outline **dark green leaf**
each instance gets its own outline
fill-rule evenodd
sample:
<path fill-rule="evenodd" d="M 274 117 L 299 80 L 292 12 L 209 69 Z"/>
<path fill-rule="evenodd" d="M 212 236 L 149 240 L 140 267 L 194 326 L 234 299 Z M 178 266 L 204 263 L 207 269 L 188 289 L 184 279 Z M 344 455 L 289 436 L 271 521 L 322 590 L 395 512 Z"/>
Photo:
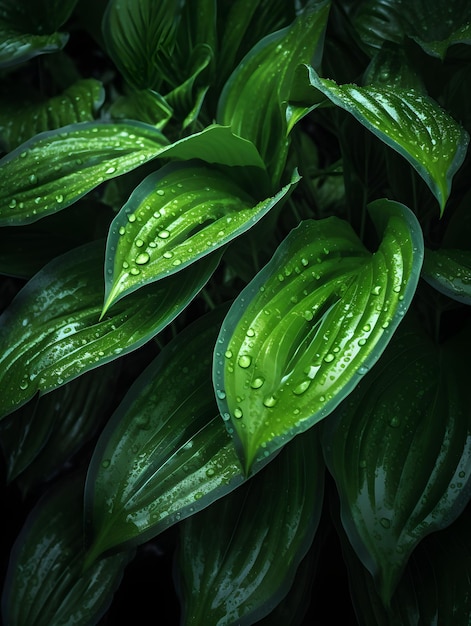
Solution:
<path fill-rule="evenodd" d="M 439 203 L 442 215 L 450 192 L 453 177 L 462 164 L 466 155 L 469 139 L 468 133 L 433 100 L 412 89 L 406 89 L 395 87 L 370 85 L 362 87 L 352 84 L 337 85 L 333 80 L 320 78 L 311 67 L 309 71 L 311 84 L 318 89 L 336 105 L 351 113 L 357 120 L 385 143 L 402 155 L 412 165 L 427 184 Z"/>
<path fill-rule="evenodd" d="M 62 49 L 66 44 L 68 40 L 68 35 L 64 33 L 55 33 L 44 35 L 25 34 L 14 30 L 0 18 L 0 68 L 6 68 L 24 62 L 38 55 L 55 52 Z"/>
<path fill-rule="evenodd" d="M 200 319 L 175 338 L 148 367 L 135 382 L 103 432 L 94 453 L 88 473 L 85 504 L 89 527 L 89 552 L 87 560 L 91 562 L 100 554 L 118 546 L 143 543 L 177 521 L 201 509 L 237 486 L 243 481 L 242 469 L 217 409 L 211 382 L 211 357 L 220 322 L 225 312 L 225 308 Z"/>
<path fill-rule="evenodd" d="M 25 403 L 39 391 L 41 394 L 56 388 L 89 370 L 115 359 L 141 346 L 174 319 L 196 295 L 214 271 L 219 259 L 214 255 L 203 259 L 175 279 L 171 277 L 133 294 L 112 309 L 104 318 L 100 318 L 104 290 L 102 272 L 104 252 L 104 243 L 99 241 L 77 248 L 52 261 L 30 280 L 0 318 L 0 383 L 2 390 L 0 401 L 0 416 L 3 417 Z"/>
<path fill-rule="evenodd" d="M 239 295 L 222 325 L 213 374 L 220 410 L 234 429 L 239 452 L 248 473 L 255 458 L 279 448 L 296 434 L 305 430 L 328 415 L 354 388 L 362 376 L 378 359 L 411 302 L 419 277 L 423 253 L 422 232 L 413 214 L 403 205 L 385 200 L 379 200 L 370 205 L 370 212 L 383 240 L 374 255 L 367 251 L 348 223 L 337 218 L 302 222 L 283 242 L 269 263 Z"/>
<path fill-rule="evenodd" d="M 171 118 L 173 113 L 172 106 L 158 93 L 149 89 L 133 90 L 128 94 L 121 96 L 114 102 L 110 108 L 110 113 L 113 118 L 118 120 L 133 119 L 155 126 L 157 129 L 162 130 Z"/>
<path fill-rule="evenodd" d="M 197 162 L 187 161 L 182 164 L 169 164 L 148 177 L 138 186 L 111 225 L 107 246 L 106 269 L 106 298 L 104 310 L 120 298 L 144 285 L 179 271 L 202 257 L 223 246 L 250 228 L 256 223 L 290 191 L 290 184 L 272 198 L 258 202 L 241 188 L 234 180 L 233 169 L 222 171 Z"/>
<path fill-rule="evenodd" d="M 29 516 L 15 544 L 12 552 L 2 599 L 2 611 L 4 623 L 19 626 L 50 626 L 54 624 L 74 624 L 78 626 L 96 625 L 107 609 L 121 580 L 124 568 L 132 556 L 126 552 L 98 561 L 83 573 L 83 529 L 82 524 L 83 478 L 69 476 L 40 500 Z"/>
<path fill-rule="evenodd" d="M 425 249 L 424 264 L 422 270 L 422 277 L 431 285 L 440 292 L 455 300 L 467 304 L 471 304 L 471 252 L 467 250 L 453 249 L 447 249 L 443 248 L 438 250 Z"/>
<path fill-rule="evenodd" d="M 430 532 L 447 526 L 460 514 L 469 500 L 471 493 L 471 425 L 467 374 L 453 366 L 463 345 L 467 345 L 470 339 L 469 331 L 452 339 L 439 350 L 423 335 L 415 324 L 406 322 L 398 330 L 383 356 L 369 375 L 365 377 L 333 416 L 324 422 L 322 440 L 327 465 L 336 482 L 342 508 L 342 522 L 348 537 L 359 558 L 371 573 L 383 602 L 389 603 L 412 550 Z"/>
<path fill-rule="evenodd" d="M 189 626 L 204 623 L 210 626 L 252 624 L 268 614 L 288 592 L 299 564 L 312 543 L 319 521 L 323 497 L 323 464 L 315 432 L 311 431 L 290 443 L 263 471 L 232 493 L 183 522 L 178 560 L 180 571 L 180 596 L 182 600 L 183 623 Z"/>

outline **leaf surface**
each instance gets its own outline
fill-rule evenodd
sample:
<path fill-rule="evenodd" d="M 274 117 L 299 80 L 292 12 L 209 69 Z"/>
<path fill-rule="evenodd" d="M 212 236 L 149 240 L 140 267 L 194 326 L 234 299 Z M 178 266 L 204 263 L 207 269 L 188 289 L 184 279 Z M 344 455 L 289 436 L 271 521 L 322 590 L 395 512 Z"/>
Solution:
<path fill-rule="evenodd" d="M 371 254 L 362 244 L 348 223 L 337 218 L 303 221 L 282 243 L 272 259 L 241 293 L 232 306 L 222 325 L 214 363 L 213 378 L 221 414 L 229 420 L 247 474 L 255 459 L 267 452 L 272 453 L 294 436 L 324 418 L 349 394 L 369 368 L 376 362 L 408 307 L 418 282 L 423 253 L 422 233 L 416 218 L 404 205 L 384 200 L 370 204 L 370 212 L 382 239 L 377 252 Z"/>
<path fill-rule="evenodd" d="M 471 252 L 467 250 L 442 248 L 444 249 L 433 250 L 425 249 L 424 263 L 422 271 L 422 277 L 431 285 L 440 292 L 453 299 L 468 305 L 471 304 Z"/>
<path fill-rule="evenodd" d="M 337 85 L 333 80 L 320 78 L 311 67 L 309 71 L 311 84 L 320 91 L 336 105 L 344 109 L 386 144 L 403 156 L 414 168 L 424 180 L 438 201 L 442 215 L 449 196 L 453 177 L 464 161 L 469 141 L 469 134 L 453 118 L 432 99 L 414 90 L 396 87 L 368 85 L 363 87 L 352 84 Z"/>

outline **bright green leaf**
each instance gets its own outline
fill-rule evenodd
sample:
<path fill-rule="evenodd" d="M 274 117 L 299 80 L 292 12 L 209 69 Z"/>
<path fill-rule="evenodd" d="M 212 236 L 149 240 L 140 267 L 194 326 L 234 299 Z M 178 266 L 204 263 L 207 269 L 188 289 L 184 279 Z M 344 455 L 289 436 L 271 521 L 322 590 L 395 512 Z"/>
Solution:
<path fill-rule="evenodd" d="M 418 325 L 406 322 L 399 329 L 382 357 L 370 374 L 365 377 L 333 416 L 324 422 L 322 442 L 327 465 L 336 483 L 342 507 L 342 523 L 355 552 L 373 577 L 380 596 L 386 604 L 390 602 L 411 552 L 426 535 L 453 522 L 468 503 L 471 492 L 471 421 L 469 413 L 468 375 L 453 366 L 462 346 L 469 343 L 470 331 L 455 337 L 439 349 L 422 333 Z"/>
<path fill-rule="evenodd" d="M 383 240 L 374 255 L 365 248 L 348 223 L 335 217 L 302 222 L 284 241 L 268 264 L 238 296 L 222 325 L 213 374 L 220 410 L 234 429 L 236 442 L 247 473 L 256 458 L 277 449 L 298 433 L 306 430 L 329 414 L 352 390 L 364 374 L 378 359 L 411 302 L 419 277 L 423 253 L 422 233 L 416 218 L 405 206 L 384 199 L 370 204 L 370 213 Z"/>
<path fill-rule="evenodd" d="M 448 249 L 445 248 L 436 250 L 426 249 L 422 271 L 422 277 L 431 285 L 440 292 L 455 300 L 467 304 L 471 304 L 471 252 L 467 250 L 453 249 Z"/>
<path fill-rule="evenodd" d="M 311 431 L 293 441 L 260 473 L 238 489 L 201 512 L 189 518 L 182 524 L 178 562 L 180 570 L 179 592 L 182 602 L 182 623 L 186 626 L 204 624 L 211 626 L 251 624 L 266 616 L 288 592 L 299 564 L 312 543 L 319 521 L 323 498 L 323 463 L 317 440 L 317 432 Z"/>
<path fill-rule="evenodd" d="M 83 501 L 83 477 L 69 476 L 45 495 L 35 506 L 15 543 L 8 568 L 2 599 L 2 611 L 4 623 L 19 626 L 50 626 L 54 624 L 73 624 L 84 626 L 97 623 L 106 611 L 121 580 L 124 569 L 132 555 L 124 552 L 99 561 L 83 573 L 83 529 L 82 525 Z"/>
<path fill-rule="evenodd" d="M 357 120 L 385 143 L 402 155 L 412 165 L 427 184 L 439 203 L 442 215 L 451 189 L 452 178 L 462 164 L 466 155 L 469 138 L 468 133 L 433 100 L 412 89 L 403 89 L 395 87 L 369 85 L 362 87 L 352 84 L 337 85 L 333 80 L 320 78 L 311 67 L 309 71 L 311 84 L 318 89 L 336 105 L 351 113 Z"/>
<path fill-rule="evenodd" d="M 200 258 L 223 246 L 250 228 L 289 192 L 291 185 L 285 187 L 273 197 L 259 202 L 249 195 L 235 182 L 232 169 L 223 171 L 190 161 L 180 164 L 170 164 L 150 175 L 138 186 L 111 225 L 107 245 L 106 266 L 106 294 L 105 311 L 111 304 L 127 294 L 148 283 L 179 271 Z"/>
<path fill-rule="evenodd" d="M 219 326 L 227 307 L 222 312 L 217 310 L 194 323 L 176 337 L 147 368 L 135 382 L 104 430 L 93 455 L 88 474 L 85 503 L 90 548 L 87 559 L 90 563 L 98 555 L 118 546 L 143 543 L 169 526 L 206 506 L 240 484 L 245 479 L 230 438 L 219 415 L 211 384 L 211 357 Z"/>
<path fill-rule="evenodd" d="M 94 79 L 83 79 L 70 86 L 62 93 L 45 101 L 42 99 L 37 102 L 31 102 L 31 94 L 16 95 L 10 92 L 2 97 L 0 101 L 0 134 L 7 151 L 11 150 L 40 132 L 56 129 L 71 124 L 93 120 L 98 109 L 104 102 L 104 91 L 102 83 Z"/>
<path fill-rule="evenodd" d="M 100 318 L 104 291 L 102 270 L 104 253 L 104 242 L 98 241 L 75 249 L 50 262 L 26 284 L 0 318 L 0 383 L 2 390 L 0 401 L 0 416 L 3 417 L 25 403 L 39 391 L 41 394 L 56 388 L 85 372 L 115 359 L 141 346 L 174 319 L 198 293 L 214 271 L 219 259 L 214 255 L 203 259 L 176 278 L 171 277 L 132 294 L 111 310 L 104 318 Z"/>
<path fill-rule="evenodd" d="M 221 124 L 231 126 L 234 133 L 252 141 L 257 147 L 265 162 L 274 184 L 278 184 L 285 165 L 288 147 L 287 142 L 287 127 L 284 109 L 289 98 L 295 70 L 298 65 L 312 62 L 313 58 L 320 50 L 330 6 L 330 2 L 325 1 L 302 12 L 290 26 L 264 38 L 245 56 L 228 80 L 219 100 L 217 118 Z"/>

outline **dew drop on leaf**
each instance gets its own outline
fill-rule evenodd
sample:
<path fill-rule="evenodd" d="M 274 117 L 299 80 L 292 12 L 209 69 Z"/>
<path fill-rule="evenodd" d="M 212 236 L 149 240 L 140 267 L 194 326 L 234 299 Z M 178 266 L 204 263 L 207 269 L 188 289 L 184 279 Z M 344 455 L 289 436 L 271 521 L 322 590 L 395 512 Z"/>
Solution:
<path fill-rule="evenodd" d="M 256 389 L 258 389 L 262 387 L 264 383 L 264 379 L 261 377 L 256 377 L 251 383 L 251 388 Z"/>
<path fill-rule="evenodd" d="M 238 406 L 234 411 L 234 417 L 238 419 L 239 419 L 243 417 L 243 413 L 241 409 Z"/>
<path fill-rule="evenodd" d="M 275 397 L 273 395 L 269 395 L 264 398 L 263 403 L 267 408 L 271 408 L 275 406 L 277 401 Z"/>
<path fill-rule="evenodd" d="M 238 363 L 239 367 L 244 368 L 244 369 L 249 367 L 251 365 L 252 359 L 249 355 L 243 355 L 238 359 Z"/>
<path fill-rule="evenodd" d="M 136 264 L 140 265 L 144 265 L 148 263 L 150 259 L 150 257 L 148 253 L 144 252 L 145 253 L 140 253 L 136 258 L 135 260 Z"/>

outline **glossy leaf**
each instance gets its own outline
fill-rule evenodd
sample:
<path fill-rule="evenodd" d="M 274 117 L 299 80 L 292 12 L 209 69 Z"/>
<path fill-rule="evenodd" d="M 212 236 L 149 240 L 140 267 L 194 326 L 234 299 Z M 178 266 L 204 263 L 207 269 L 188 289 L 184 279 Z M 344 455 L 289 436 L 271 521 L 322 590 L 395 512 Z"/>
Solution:
<path fill-rule="evenodd" d="M 176 280 L 172 277 L 130 296 L 103 318 L 99 318 L 103 300 L 102 266 L 104 253 L 103 242 L 99 241 L 74 249 L 49 263 L 27 283 L 0 318 L 0 382 L 2 389 L 0 404 L 0 417 L 4 416 L 25 403 L 38 392 L 42 394 L 57 388 L 85 372 L 117 358 L 141 346 L 174 319 L 198 293 L 213 272 L 219 260 L 215 255 L 203 259 L 189 271 L 179 275 Z"/>
<path fill-rule="evenodd" d="M 469 141 L 469 134 L 443 109 L 436 102 L 412 89 L 403 89 L 395 87 L 369 85 L 362 87 L 352 84 L 337 85 L 333 80 L 320 78 L 311 67 L 309 71 L 311 84 L 318 89 L 336 105 L 351 113 L 360 123 L 406 159 L 425 181 L 439 203 L 442 215 L 449 196 L 453 177 L 464 161 Z"/>
<path fill-rule="evenodd" d="M 453 299 L 468 305 L 471 304 L 471 252 L 467 250 L 453 249 L 443 249 L 434 250 L 425 249 L 424 263 L 422 271 L 422 277 L 431 285 L 440 292 Z"/>
<path fill-rule="evenodd" d="M 175 30 L 178 20 L 181 3 L 176 0 L 164 0 L 156 3 L 152 0 L 111 0 L 108 4 L 103 20 L 103 34 L 107 51 L 121 73 L 127 81 L 138 89 L 153 89 L 159 86 L 162 73 L 160 66 L 171 53 L 175 36 Z"/>
<path fill-rule="evenodd" d="M 178 562 L 180 570 L 180 595 L 182 603 L 182 624 L 189 626 L 203 623 L 212 626 L 252 624 L 268 614 L 288 592 L 299 564 L 312 542 L 318 525 L 323 497 L 323 462 L 317 442 L 317 433 L 312 431 L 293 441 L 260 473 L 238 489 L 201 512 L 189 518 L 182 524 Z"/>
<path fill-rule="evenodd" d="M 124 568 L 132 555 L 126 552 L 100 560 L 83 573 L 83 540 L 82 513 L 83 479 L 69 476 L 41 499 L 33 510 L 15 543 L 8 568 L 2 600 L 3 623 L 18 626 L 49 626 L 53 624 L 74 624 L 81 626 L 98 623 L 108 607 L 121 580 Z"/>
<path fill-rule="evenodd" d="M 110 108 L 110 113 L 113 118 L 118 120 L 135 119 L 154 126 L 159 130 L 163 129 L 171 118 L 173 113 L 172 108 L 165 98 L 155 91 L 148 89 L 134 90 L 128 94 L 118 97 L 113 103 Z"/>
<path fill-rule="evenodd" d="M 342 508 L 342 523 L 355 552 L 374 578 L 378 592 L 385 604 L 389 603 L 412 550 L 428 533 L 448 526 L 463 510 L 471 497 L 471 425 L 467 374 L 452 366 L 460 356 L 461 346 L 470 342 L 469 330 L 453 338 L 439 350 L 424 336 L 416 325 L 405 322 L 398 331 L 374 370 L 363 380 L 333 416 L 324 422 L 322 440 L 327 465 L 336 482 Z"/>
<path fill-rule="evenodd" d="M 231 170 L 222 171 L 196 162 L 187 161 L 182 164 L 170 164 L 150 175 L 138 186 L 111 225 L 107 244 L 106 265 L 106 299 L 104 310 L 120 298 L 144 285 L 179 271 L 200 258 L 223 246 L 250 228 L 287 195 L 291 185 L 286 186 L 273 197 L 259 202 L 244 191 L 235 181 Z M 296 175 L 293 184 L 300 179 Z"/>
<path fill-rule="evenodd" d="M 296 67 L 302 63 L 310 63 L 315 55 L 320 52 L 330 4 L 326 1 L 303 11 L 290 26 L 265 37 L 246 55 L 229 78 L 219 99 L 217 118 L 222 125 L 230 125 L 234 133 L 252 141 L 257 147 L 265 162 L 274 184 L 278 185 L 286 160 L 288 146 L 286 137 L 287 131 L 284 108 L 289 97 Z"/>
<path fill-rule="evenodd" d="M 98 372 L 89 372 L 54 391 L 28 403 L 0 423 L 0 440 L 7 466 L 7 478 L 9 482 L 16 479 L 24 492 L 51 478 L 96 432 L 103 421 L 107 406 L 114 390 L 117 369 L 115 362 L 100 368 Z"/>
<path fill-rule="evenodd" d="M 0 18 L 0 67 L 5 68 L 22 63 L 36 56 L 43 54 L 56 52 L 64 47 L 68 40 L 68 35 L 64 33 L 55 33 L 43 35 L 28 34 L 17 31 L 13 29 Z"/>
<path fill-rule="evenodd" d="M 220 410 L 234 429 L 236 442 L 247 474 L 255 458 L 266 452 L 273 452 L 298 433 L 306 430 L 329 414 L 352 390 L 370 367 L 376 362 L 405 313 L 414 294 L 422 262 L 423 247 L 421 230 L 413 214 L 403 205 L 385 200 L 370 204 L 370 212 L 383 240 L 374 255 L 367 251 L 348 223 L 336 218 L 302 222 L 284 241 L 268 264 L 240 294 L 232 306 L 221 328 L 219 353 L 216 357 L 213 376 Z"/>
<path fill-rule="evenodd" d="M 230 438 L 220 418 L 211 385 L 211 356 L 224 309 L 201 318 L 175 337 L 134 383 L 106 427 L 95 449 L 88 473 L 85 502 L 90 546 L 87 561 L 92 562 L 99 554 L 124 545 L 143 543 L 169 526 L 206 506 L 243 482 L 242 470 Z"/>
<path fill-rule="evenodd" d="M 95 118 L 95 114 L 104 101 L 104 91 L 102 83 L 94 79 L 83 79 L 70 86 L 59 95 L 46 100 L 32 101 L 30 93 L 16 96 L 10 92 L 0 99 L 0 135 L 8 152 L 40 132 L 52 130 L 75 123 L 91 121 Z"/>

